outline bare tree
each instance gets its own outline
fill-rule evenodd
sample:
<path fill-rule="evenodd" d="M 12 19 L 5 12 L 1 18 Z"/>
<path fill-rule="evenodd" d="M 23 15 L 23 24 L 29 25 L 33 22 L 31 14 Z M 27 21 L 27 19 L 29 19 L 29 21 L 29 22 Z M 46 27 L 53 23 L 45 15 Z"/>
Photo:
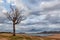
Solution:
<path fill-rule="evenodd" d="M 7 18 L 11 21 L 12 21 L 13 25 L 13 36 L 15 36 L 15 25 L 20 23 L 22 18 L 20 11 L 19 12 L 18 8 L 11 6 L 10 7 L 10 11 L 9 11 L 6 13 L 5 14 Z"/>

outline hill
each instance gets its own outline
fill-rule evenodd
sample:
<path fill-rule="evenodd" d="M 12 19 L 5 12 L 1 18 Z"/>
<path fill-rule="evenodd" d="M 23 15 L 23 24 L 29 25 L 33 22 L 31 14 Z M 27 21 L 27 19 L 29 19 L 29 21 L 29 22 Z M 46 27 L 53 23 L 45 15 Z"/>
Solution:
<path fill-rule="evenodd" d="M 0 40 L 60 40 L 59 36 L 60 38 L 60 36 L 57 35 L 60 35 L 60 34 L 56 35 L 49 36 L 43 37 L 45 36 L 41 37 L 43 36 L 29 36 L 25 34 L 16 34 L 16 36 L 12 36 L 12 33 L 1 33 L 0 36 Z"/>

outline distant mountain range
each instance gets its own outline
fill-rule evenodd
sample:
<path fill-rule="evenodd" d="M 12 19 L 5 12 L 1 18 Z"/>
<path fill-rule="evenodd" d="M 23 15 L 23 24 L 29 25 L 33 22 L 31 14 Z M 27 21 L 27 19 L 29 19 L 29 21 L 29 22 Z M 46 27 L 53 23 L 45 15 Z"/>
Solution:
<path fill-rule="evenodd" d="M 60 33 L 60 31 L 45 31 L 41 32 L 36 34 L 56 34 Z"/>
<path fill-rule="evenodd" d="M 60 33 L 60 28 L 44 28 L 46 29 L 42 28 L 40 29 L 34 29 L 28 30 L 27 34 L 28 33 Z"/>
<path fill-rule="evenodd" d="M 31 32 L 43 31 L 60 31 L 60 28 L 41 28 L 39 29 L 34 29 L 28 30 Z"/>

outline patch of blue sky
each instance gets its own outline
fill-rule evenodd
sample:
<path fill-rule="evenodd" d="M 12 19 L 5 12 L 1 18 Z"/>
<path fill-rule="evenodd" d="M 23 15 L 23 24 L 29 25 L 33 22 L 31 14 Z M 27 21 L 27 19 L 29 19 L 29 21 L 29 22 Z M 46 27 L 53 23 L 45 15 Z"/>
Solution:
<path fill-rule="evenodd" d="M 8 4 L 6 0 L 2 0 L 4 1 L 3 5 L 7 11 L 10 11 L 10 5 L 14 4 L 12 3 L 14 2 L 9 3 Z"/>

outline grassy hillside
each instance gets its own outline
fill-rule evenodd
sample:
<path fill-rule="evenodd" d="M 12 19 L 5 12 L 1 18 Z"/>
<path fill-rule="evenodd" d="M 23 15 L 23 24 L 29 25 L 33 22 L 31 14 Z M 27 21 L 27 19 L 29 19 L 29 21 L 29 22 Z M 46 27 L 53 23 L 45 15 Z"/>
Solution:
<path fill-rule="evenodd" d="M 30 36 L 23 34 L 16 34 L 16 36 L 12 36 L 12 34 L 6 33 L 1 33 L 0 36 L 0 40 L 60 40 L 59 38 L 55 38 L 43 37 L 34 36 Z"/>

